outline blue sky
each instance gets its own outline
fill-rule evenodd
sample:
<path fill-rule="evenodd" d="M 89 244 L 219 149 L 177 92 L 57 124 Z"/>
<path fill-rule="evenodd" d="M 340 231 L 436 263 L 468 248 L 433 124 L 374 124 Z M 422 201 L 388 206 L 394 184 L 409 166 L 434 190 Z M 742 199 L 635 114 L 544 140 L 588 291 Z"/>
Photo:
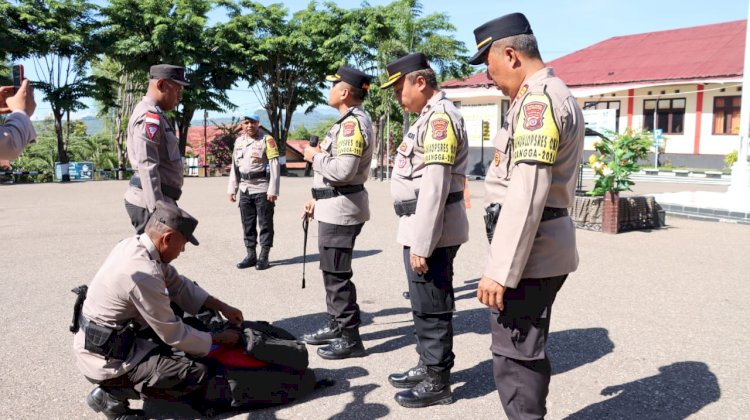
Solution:
<path fill-rule="evenodd" d="M 714 0 L 710 1 L 682 0 L 593 0 L 533 1 L 509 0 L 492 2 L 444 0 L 423 0 L 423 13 L 446 12 L 457 29 L 456 37 L 472 51 L 475 45 L 473 29 L 488 20 L 511 12 L 522 12 L 527 16 L 538 39 L 543 59 L 548 61 L 584 48 L 611 37 L 745 19 L 748 15 L 748 2 L 744 0 Z M 235 113 L 240 114 L 246 110 L 252 110 L 259 106 L 257 99 L 247 86 L 243 85 L 230 92 L 230 99 L 240 107 Z M 292 12 L 305 8 L 310 0 L 287 0 L 282 3 Z M 38 106 L 35 117 L 40 119 L 51 110 L 37 93 Z M 340 0 L 334 2 L 344 8 L 358 8 L 363 2 L 351 0 Z M 27 62 L 27 78 L 34 79 L 33 65 Z M 370 0 L 370 5 L 385 5 L 392 2 L 385 0 Z M 96 114 L 96 109 L 83 110 L 79 115 Z M 264 4 L 279 3 L 279 1 L 260 0 Z M 210 113 L 209 118 L 220 117 L 218 113 Z M 224 115 L 232 115 L 232 111 Z"/>

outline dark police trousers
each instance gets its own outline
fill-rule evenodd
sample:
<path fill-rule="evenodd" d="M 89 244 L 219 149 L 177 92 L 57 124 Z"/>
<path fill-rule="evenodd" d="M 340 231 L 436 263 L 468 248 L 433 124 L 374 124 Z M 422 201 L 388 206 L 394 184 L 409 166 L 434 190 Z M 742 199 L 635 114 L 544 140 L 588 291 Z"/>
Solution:
<path fill-rule="evenodd" d="M 336 225 L 323 222 L 319 222 L 318 229 L 318 240 L 320 259 L 320 268 L 322 272 L 326 293 L 327 312 L 337 321 L 342 329 L 355 328 L 361 324 L 360 311 L 357 301 L 356 287 L 351 280 L 353 274 L 351 266 L 354 245 L 356 238 L 361 231 L 364 223 L 355 225 Z"/>
<path fill-rule="evenodd" d="M 406 271 L 417 341 L 417 352 L 425 365 L 436 371 L 450 371 L 454 364 L 455 355 L 452 350 L 453 346 L 453 329 L 452 320 L 455 304 L 453 284 L 453 262 L 458 250 L 459 246 L 436 248 L 427 260 L 428 270 L 424 275 L 417 275 L 413 270 L 410 263 L 410 247 L 404 247 L 403 252 L 404 265 Z"/>
<path fill-rule="evenodd" d="M 205 402 L 220 403 L 227 398 L 226 391 L 223 375 L 223 367 L 209 359 L 195 360 L 182 355 L 173 354 L 162 346 L 151 352 L 137 365 L 131 370 L 120 376 L 100 381 L 88 379 L 120 400 L 136 399 L 140 396 L 151 398 L 171 401 L 188 400 L 198 404 Z"/>
<path fill-rule="evenodd" d="M 135 205 L 124 200 L 125 207 L 128 214 L 131 220 L 131 223 L 135 229 L 138 235 L 143 234 L 150 215 L 147 209 Z"/>
<path fill-rule="evenodd" d="M 504 295 L 504 311 L 491 310 L 490 321 L 492 338 L 493 370 L 496 386 L 505 412 L 510 420 L 525 419 L 542 419 L 546 414 L 546 400 L 549 390 L 551 367 L 545 348 L 549 330 L 552 305 L 567 276 L 565 275 L 539 279 L 522 279 L 516 288 L 506 288 Z"/>
<path fill-rule="evenodd" d="M 258 236 L 256 226 L 256 219 L 260 232 L 260 245 L 263 247 L 273 247 L 274 231 L 273 220 L 275 203 L 267 200 L 267 192 L 253 194 L 241 193 L 239 203 L 244 234 L 244 241 L 246 248 L 255 248 Z"/>

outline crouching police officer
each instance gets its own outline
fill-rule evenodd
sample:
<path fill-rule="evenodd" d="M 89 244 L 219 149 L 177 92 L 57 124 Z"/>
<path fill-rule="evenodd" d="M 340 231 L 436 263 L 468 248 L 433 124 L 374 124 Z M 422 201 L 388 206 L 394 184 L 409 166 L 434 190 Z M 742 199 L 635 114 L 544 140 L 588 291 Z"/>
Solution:
<path fill-rule="evenodd" d="M 351 279 L 353 274 L 351 264 L 355 239 L 370 216 L 368 194 L 363 184 L 367 180 L 372 154 L 373 137 L 371 119 L 362 106 L 372 78 L 361 71 L 342 65 L 335 75 L 326 78 L 334 83 L 329 96 L 329 105 L 340 111 L 340 117 L 329 130 L 323 142 L 317 147 L 308 146 L 304 151 L 305 160 L 312 163 L 314 173 L 312 199 L 305 204 L 303 217 L 313 217 L 319 221 L 318 238 L 320 265 L 326 290 L 327 311 L 330 317 L 329 322 L 316 332 L 302 336 L 303 340 L 312 345 L 330 344 L 318 349 L 318 354 L 325 359 L 338 359 L 366 356 L 365 350 L 359 334 L 360 315 L 355 286 Z"/>
<path fill-rule="evenodd" d="M 180 275 L 170 264 L 184 249 L 187 242 L 199 245 L 193 234 L 198 221 L 174 205 L 159 201 L 145 228 L 145 233 L 121 241 L 109 255 L 89 285 L 85 301 L 76 313 L 78 329 L 73 344 L 77 367 L 89 381 L 98 385 L 89 393 L 86 402 L 94 411 L 103 413 L 109 418 L 136 418 L 141 412 L 129 408 L 128 399 L 136 399 L 140 396 L 172 400 L 187 398 L 201 402 L 222 403 L 221 388 L 226 385 L 222 377 L 194 358 L 207 355 L 212 344 L 236 344 L 240 337 L 238 331 L 228 330 L 212 334 L 193 329 L 176 316 L 169 304 L 174 303 L 189 313 L 198 313 L 202 306 L 218 310 L 232 323 L 239 325 L 243 320 L 243 312 L 211 296 L 193 282 Z M 181 352 L 174 354 L 172 347 Z"/>
<path fill-rule="evenodd" d="M 126 210 L 137 233 L 141 234 L 149 217 L 155 208 L 156 201 L 163 200 L 174 204 L 181 197 L 183 181 L 183 165 L 179 149 L 179 142 L 174 129 L 163 113 L 175 109 L 181 100 L 183 87 L 190 86 L 184 76 L 184 67 L 165 64 L 151 66 L 149 74 L 149 83 L 147 92 L 140 103 L 136 105 L 128 123 L 127 140 L 128 157 L 132 167 L 136 172 L 131 179 L 124 197 Z"/>
<path fill-rule="evenodd" d="M 239 204 L 247 256 L 236 267 L 242 269 L 255 265 L 259 271 L 269 268 L 269 253 L 273 245 L 274 231 L 273 221 L 275 202 L 279 194 L 280 178 L 279 152 L 273 137 L 260 128 L 260 119 L 258 113 L 252 113 L 242 119 L 242 135 L 235 140 L 232 163 L 228 184 L 229 201 L 236 202 L 238 191 L 240 195 Z M 258 237 L 256 226 L 256 219 L 260 234 L 261 255 L 256 258 L 256 244 Z M 270 179 L 266 170 L 267 166 L 270 170 Z"/>
<path fill-rule="evenodd" d="M 405 372 L 389 375 L 389 383 L 398 388 L 410 388 L 395 395 L 395 399 L 401 405 L 407 407 L 423 407 L 435 404 L 447 404 L 453 401 L 449 378 L 454 363 L 452 318 L 454 310 L 453 261 L 460 245 L 468 240 L 468 221 L 463 199 L 468 158 L 468 143 L 463 118 L 452 103 L 438 87 L 436 76 L 422 53 L 415 53 L 402 57 L 387 65 L 388 81 L 380 87 L 394 87 L 397 100 L 405 111 L 420 114 L 399 146 L 391 187 L 395 210 L 400 219 L 397 240 L 403 247 L 403 259 L 406 272 L 417 340 L 418 365 Z"/>

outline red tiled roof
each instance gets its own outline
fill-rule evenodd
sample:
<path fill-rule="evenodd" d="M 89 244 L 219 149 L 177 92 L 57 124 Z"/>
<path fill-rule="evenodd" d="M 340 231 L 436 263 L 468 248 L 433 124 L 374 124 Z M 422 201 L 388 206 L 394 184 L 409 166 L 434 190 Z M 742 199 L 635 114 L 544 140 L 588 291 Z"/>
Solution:
<path fill-rule="evenodd" d="M 586 48 L 551 61 L 547 65 L 554 68 L 557 75 L 570 86 L 584 86 L 643 82 L 736 77 L 742 75 L 745 43 L 746 20 L 730 22 L 610 38 Z M 462 81 L 454 80 L 443 83 L 443 87 L 471 87 L 488 83 L 484 71 Z"/>

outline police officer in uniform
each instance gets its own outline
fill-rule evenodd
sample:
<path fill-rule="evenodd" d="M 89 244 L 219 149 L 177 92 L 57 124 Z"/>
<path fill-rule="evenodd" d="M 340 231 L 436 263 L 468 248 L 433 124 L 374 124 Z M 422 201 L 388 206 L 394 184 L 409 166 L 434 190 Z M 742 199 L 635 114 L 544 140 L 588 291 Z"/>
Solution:
<path fill-rule="evenodd" d="M 136 172 L 131 179 L 124 197 L 126 210 L 137 233 L 142 233 L 150 213 L 154 211 L 156 201 L 163 200 L 174 204 L 180 198 L 183 181 L 183 165 L 179 149 L 179 142 L 174 129 L 163 113 L 175 109 L 181 100 L 183 87 L 189 85 L 184 76 L 184 68 L 167 64 L 161 64 L 150 67 L 148 91 L 142 100 L 134 109 L 128 124 L 127 147 L 129 161 Z"/>
<path fill-rule="evenodd" d="M 394 87 L 397 100 L 407 112 L 418 113 L 418 117 L 405 136 L 397 151 L 396 165 L 391 183 L 391 192 L 399 222 L 397 240 L 403 247 L 403 258 L 417 339 L 418 364 L 407 372 L 390 374 L 389 383 L 398 388 L 409 388 L 395 395 L 396 402 L 405 407 L 423 407 L 435 404 L 450 404 L 453 400 L 450 384 L 450 371 L 454 364 L 452 315 L 454 311 L 453 262 L 460 245 L 468 240 L 468 223 L 463 198 L 468 160 L 467 136 L 462 116 L 452 103 L 439 88 L 435 74 L 422 53 L 415 53 L 400 58 L 387 65 L 388 81 L 380 87 Z"/>
<path fill-rule="evenodd" d="M 269 267 L 269 252 L 273 245 L 274 231 L 273 221 L 275 202 L 279 194 L 280 174 L 279 153 L 275 140 L 264 130 L 259 129 L 260 122 L 258 113 L 252 113 L 242 119 L 242 135 L 235 140 L 232 162 L 228 185 L 229 202 L 236 202 L 239 189 L 239 203 L 247 255 L 236 267 L 243 269 L 255 265 L 257 270 L 263 270 Z M 261 249 L 260 256 L 256 258 L 256 245 L 258 234 L 256 227 L 256 219 L 260 232 L 260 241 Z M 265 170 L 270 167 L 270 180 Z"/>
<path fill-rule="evenodd" d="M 74 338 L 73 345 L 77 367 L 86 378 L 97 385 L 87 397 L 87 403 L 94 411 L 104 413 L 109 419 L 143 414 L 129 408 L 127 399 L 136 399 L 140 396 L 171 400 L 183 398 L 200 401 L 207 400 L 226 383 L 214 375 L 206 365 L 192 358 L 207 355 L 213 343 L 236 344 L 240 337 L 238 330 L 227 330 L 212 334 L 196 330 L 185 324 L 173 312 L 170 303 L 174 303 L 187 312 L 195 314 L 204 306 L 219 311 L 231 322 L 238 325 L 243 321 L 242 312 L 214 297 L 193 282 L 180 275 L 170 263 L 184 250 L 187 242 L 199 245 L 193 234 L 198 221 L 171 203 L 157 201 L 155 209 L 145 227 L 145 233 L 128 238 L 116 245 L 92 280 L 78 320 L 79 329 Z M 173 353 L 172 347 L 185 354 Z"/>
<path fill-rule="evenodd" d="M 371 82 L 371 76 L 351 67 L 341 66 L 335 75 L 327 76 L 327 80 L 333 82 L 328 101 L 329 105 L 340 112 L 340 117 L 329 130 L 323 142 L 317 147 L 307 146 L 304 151 L 305 160 L 312 163 L 314 173 L 312 194 L 314 198 L 305 204 L 303 217 L 313 217 L 318 220 L 318 241 L 320 257 L 320 268 L 323 274 L 329 318 L 328 322 L 316 332 L 302 336 L 304 341 L 311 345 L 329 344 L 318 349 L 318 354 L 325 359 L 338 359 L 366 356 L 365 350 L 359 334 L 360 314 L 355 286 L 351 279 L 353 274 L 351 265 L 354 243 L 364 224 L 370 218 L 368 194 L 363 184 L 368 178 L 374 140 L 371 119 L 362 106 Z"/>
<path fill-rule="evenodd" d="M 17 158 L 28 144 L 33 142 L 36 137 L 36 132 L 29 117 L 35 112 L 36 105 L 33 94 L 33 89 L 29 84 L 28 80 L 24 80 L 18 91 L 14 93 L 14 86 L 8 86 L 0 87 L 0 114 L 9 114 L 5 123 L 0 126 L 0 159 L 6 159 L 11 160 Z"/>
<path fill-rule="evenodd" d="M 491 328 L 494 378 L 503 407 L 509 419 L 539 419 L 545 417 L 551 367 L 545 349 L 549 329 L 552 304 L 565 279 L 578 265 L 574 227 L 566 209 L 573 206 L 577 175 L 583 150 L 584 122 L 580 107 L 567 87 L 542 60 L 530 25 L 523 13 L 513 13 L 487 22 L 474 30 L 478 51 L 470 61 L 474 65 L 485 63 L 489 77 L 504 94 L 512 98 L 505 122 L 494 138 L 495 154 L 486 179 L 486 193 L 488 234 L 493 233 L 488 261 L 478 286 L 478 300 L 491 308 Z"/>

